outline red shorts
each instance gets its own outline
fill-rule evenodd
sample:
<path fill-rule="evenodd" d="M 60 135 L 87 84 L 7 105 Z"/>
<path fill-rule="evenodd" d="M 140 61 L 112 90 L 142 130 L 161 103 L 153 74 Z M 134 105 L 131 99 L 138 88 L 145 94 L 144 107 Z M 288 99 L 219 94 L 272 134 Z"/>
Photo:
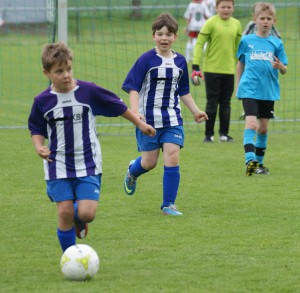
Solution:
<path fill-rule="evenodd" d="M 190 31 L 188 35 L 189 37 L 193 38 L 197 38 L 199 33 L 199 31 Z"/>

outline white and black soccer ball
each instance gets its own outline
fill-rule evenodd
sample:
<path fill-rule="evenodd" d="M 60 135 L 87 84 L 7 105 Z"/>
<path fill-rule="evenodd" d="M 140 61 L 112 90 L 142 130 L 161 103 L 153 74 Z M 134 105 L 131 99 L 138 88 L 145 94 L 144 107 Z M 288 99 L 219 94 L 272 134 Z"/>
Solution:
<path fill-rule="evenodd" d="M 94 249 L 87 245 L 83 244 L 78 244 L 72 246 L 65 250 L 61 258 L 60 263 L 61 269 L 65 277 L 70 280 L 81 281 L 88 280 L 92 279 L 99 269 L 100 261 L 98 255 Z"/>

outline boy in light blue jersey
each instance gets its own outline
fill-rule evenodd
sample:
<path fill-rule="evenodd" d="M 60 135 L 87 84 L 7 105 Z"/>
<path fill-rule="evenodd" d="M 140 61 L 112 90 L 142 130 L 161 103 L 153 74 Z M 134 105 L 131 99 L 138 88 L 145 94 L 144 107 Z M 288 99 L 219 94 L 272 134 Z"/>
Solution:
<path fill-rule="evenodd" d="M 121 99 L 113 93 L 93 83 L 74 79 L 72 69 L 73 56 L 71 50 L 63 43 L 45 45 L 42 54 L 43 73 L 51 81 L 51 85 L 34 99 L 28 122 L 28 126 L 30 131 L 33 144 L 37 153 L 43 160 L 45 177 L 49 199 L 56 203 L 58 224 L 57 229 L 57 236 L 63 252 L 69 247 L 76 244 L 76 236 L 83 239 L 87 234 L 87 223 L 92 222 L 95 217 L 100 195 L 102 168 L 102 160 L 100 144 L 96 133 L 95 120 L 98 115 L 110 117 L 121 116 L 134 123 L 144 134 L 155 135 L 155 129 L 137 118 Z M 44 144 L 48 138 L 48 147 Z"/>
<path fill-rule="evenodd" d="M 130 195 L 134 194 L 136 187 L 136 181 L 138 177 L 154 168 L 157 164 L 161 148 L 163 151 L 164 166 L 163 185 L 163 200 L 161 206 L 162 213 L 168 215 L 181 215 L 182 213 L 178 211 L 175 205 L 180 179 L 179 166 L 179 152 L 184 144 L 184 137 L 183 122 L 181 111 L 180 100 L 186 105 L 193 115 L 196 122 L 200 123 L 207 119 L 207 115 L 203 112 L 199 110 L 192 97 L 189 90 L 189 78 L 186 60 L 182 55 L 170 49 L 177 38 L 178 25 L 176 20 L 168 13 L 159 15 L 152 26 L 152 37 L 157 47 L 148 51 L 140 56 L 129 72 L 121 88 L 129 94 L 131 109 L 139 118 L 145 121 L 156 129 L 156 135 L 150 138 L 146 136 L 138 129 L 136 129 L 136 137 L 138 149 L 143 155 L 131 161 L 124 182 L 124 189 L 126 194 Z"/>
<path fill-rule="evenodd" d="M 250 176 L 254 174 L 269 174 L 269 169 L 264 166 L 264 157 L 267 145 L 269 119 L 273 117 L 275 101 L 280 100 L 280 89 L 278 79 L 278 71 L 282 74 L 287 73 L 287 66 L 288 62 L 283 43 L 281 39 L 270 35 L 270 31 L 276 20 L 275 16 L 276 12 L 274 5 L 266 2 L 255 3 L 254 20 L 257 26 L 257 33 L 243 36 L 238 49 L 237 56 L 239 60 L 237 66 L 237 98 L 242 99 L 245 116 L 244 145 L 246 167 L 246 175 Z"/>

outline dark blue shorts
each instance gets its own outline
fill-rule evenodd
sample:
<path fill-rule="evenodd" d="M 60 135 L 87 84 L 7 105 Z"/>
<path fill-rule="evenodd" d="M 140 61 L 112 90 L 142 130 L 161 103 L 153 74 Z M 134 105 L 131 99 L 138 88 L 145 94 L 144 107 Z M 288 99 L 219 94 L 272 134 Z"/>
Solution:
<path fill-rule="evenodd" d="M 100 196 L 101 182 L 101 174 L 97 175 L 75 178 L 70 178 L 58 179 L 46 180 L 47 189 L 47 193 L 49 198 L 52 202 L 59 202 L 69 200 L 94 200 L 99 201 Z"/>
<path fill-rule="evenodd" d="M 137 147 L 139 152 L 146 151 L 150 151 L 158 149 L 162 147 L 164 143 L 171 143 L 179 145 L 182 148 L 184 145 L 184 133 L 183 126 L 171 126 L 173 127 L 161 128 L 156 129 L 156 135 L 153 137 L 148 136 L 143 134 L 137 127 L 136 132 Z"/>

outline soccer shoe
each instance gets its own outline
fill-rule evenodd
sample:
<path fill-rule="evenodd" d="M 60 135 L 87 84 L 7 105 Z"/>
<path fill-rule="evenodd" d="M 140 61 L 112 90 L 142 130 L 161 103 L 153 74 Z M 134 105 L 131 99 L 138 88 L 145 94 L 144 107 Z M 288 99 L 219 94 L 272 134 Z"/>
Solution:
<path fill-rule="evenodd" d="M 232 137 L 227 135 L 221 135 L 219 139 L 219 142 L 233 142 L 234 141 Z"/>
<path fill-rule="evenodd" d="M 214 136 L 206 136 L 203 141 L 205 143 L 210 143 L 214 142 Z"/>
<path fill-rule="evenodd" d="M 167 207 L 163 207 L 162 209 L 162 213 L 165 215 L 169 215 L 176 216 L 182 215 L 182 213 L 178 211 L 175 205 L 171 205 Z"/>
<path fill-rule="evenodd" d="M 262 164 L 259 164 L 258 168 L 255 170 L 255 174 L 264 175 L 268 175 L 269 173 L 269 169 Z"/>
<path fill-rule="evenodd" d="M 137 178 L 131 175 L 129 169 L 129 168 L 135 161 L 136 160 L 131 160 L 133 161 L 130 161 L 129 165 L 124 181 L 124 190 L 127 195 L 133 195 L 135 193 L 136 187 L 136 182 Z"/>
<path fill-rule="evenodd" d="M 258 167 L 259 166 L 258 161 L 254 160 L 251 160 L 247 162 L 246 165 L 246 176 L 252 176 L 254 172 L 255 172 Z"/>
<path fill-rule="evenodd" d="M 79 239 L 82 239 L 86 237 L 88 233 L 88 224 L 81 221 L 79 221 L 75 219 L 74 220 L 74 224 L 76 235 Z"/>

